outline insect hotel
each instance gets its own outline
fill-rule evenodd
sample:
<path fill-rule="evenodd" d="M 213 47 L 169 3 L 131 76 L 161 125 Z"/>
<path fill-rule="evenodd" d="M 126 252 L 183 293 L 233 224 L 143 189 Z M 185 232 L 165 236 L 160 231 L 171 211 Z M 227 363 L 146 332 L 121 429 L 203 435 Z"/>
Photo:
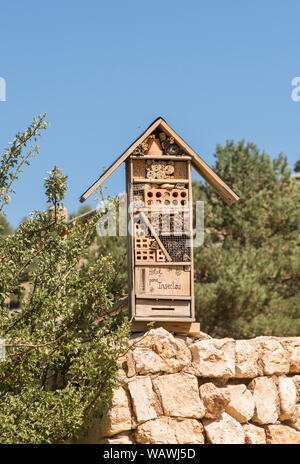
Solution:
<path fill-rule="evenodd" d="M 128 302 L 129 314 L 135 326 L 141 329 L 151 320 L 160 325 L 176 328 L 185 328 L 188 333 L 201 330 L 199 324 L 195 324 L 195 309 L 194 305 L 192 193 L 191 167 L 195 169 L 229 205 L 235 203 L 239 198 L 162 118 L 158 118 L 148 128 L 102 175 L 80 198 L 81 202 L 85 201 L 94 190 L 98 187 L 124 162 L 126 163 L 126 187 L 128 202 L 127 214 L 128 224 L 127 244 L 128 268 Z"/>

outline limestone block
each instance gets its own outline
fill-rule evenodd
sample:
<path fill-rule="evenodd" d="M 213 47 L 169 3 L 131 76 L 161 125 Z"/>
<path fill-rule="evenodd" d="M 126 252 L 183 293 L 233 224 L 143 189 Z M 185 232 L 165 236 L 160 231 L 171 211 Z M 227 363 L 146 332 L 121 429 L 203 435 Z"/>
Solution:
<path fill-rule="evenodd" d="M 103 444 L 134 444 L 134 442 L 131 434 L 129 433 L 125 434 L 121 434 L 114 436 L 110 438 L 108 437 L 103 439 L 100 443 Z"/>
<path fill-rule="evenodd" d="M 289 360 L 290 364 L 290 368 L 289 372 L 292 373 L 300 373 L 300 337 L 291 337 L 287 338 L 283 338 L 282 343 L 288 353 Z"/>
<path fill-rule="evenodd" d="M 236 360 L 235 358 L 236 368 L 235 377 L 240 378 L 252 378 L 256 377 L 262 373 L 259 363 L 259 346 L 255 343 L 250 340 L 237 340 L 235 344 L 236 354 Z"/>
<path fill-rule="evenodd" d="M 101 431 L 101 435 L 104 437 L 109 437 L 120 433 L 121 432 L 130 430 L 132 426 L 131 411 L 129 395 L 128 394 L 123 387 L 115 388 L 113 395 L 110 408 L 105 412 L 102 418 L 100 427 Z"/>
<path fill-rule="evenodd" d="M 272 444 L 300 444 L 300 433 L 294 429 L 288 426 L 284 425 L 268 425 L 266 428 L 267 443 Z"/>
<path fill-rule="evenodd" d="M 245 444 L 266 444 L 266 441 L 265 430 L 261 427 L 251 424 L 244 424 L 243 427 L 245 435 Z"/>
<path fill-rule="evenodd" d="M 226 407 L 226 412 L 229 414 L 239 422 L 242 423 L 249 421 L 253 417 L 254 413 L 255 406 L 253 397 L 251 393 L 244 384 L 239 385 L 231 385 L 224 388 L 225 391 L 229 393 L 230 399 L 229 403 Z"/>
<path fill-rule="evenodd" d="M 135 376 L 136 372 L 135 367 L 135 365 L 132 353 L 133 352 L 129 351 L 126 358 L 127 370 L 127 377 L 131 378 L 131 377 Z"/>
<path fill-rule="evenodd" d="M 289 420 L 289 425 L 294 428 L 298 431 L 300 432 L 300 404 L 296 404 L 293 415 L 290 421 Z"/>
<path fill-rule="evenodd" d="M 252 420 L 259 424 L 265 424 L 274 423 L 278 420 L 279 404 L 279 399 L 275 382 L 272 378 L 264 377 L 259 377 L 251 381 L 249 387 L 252 392 L 255 405 L 255 410 L 254 415 Z"/>
<path fill-rule="evenodd" d="M 203 426 L 200 422 L 194 419 L 186 419 L 180 420 L 163 416 L 144 423 L 138 426 L 134 434 L 137 443 L 142 444 L 203 444 L 204 442 Z"/>
<path fill-rule="evenodd" d="M 177 420 L 173 422 L 173 426 L 175 431 L 175 435 L 178 444 L 204 444 L 205 440 L 204 435 L 204 430 L 202 424 L 198 421 L 194 419 L 186 419 L 182 420 Z"/>
<path fill-rule="evenodd" d="M 190 351 L 183 340 L 176 338 L 169 332 L 162 328 L 155 329 L 151 329 L 145 338 L 141 339 L 133 348 L 133 357 L 136 367 L 136 372 L 140 374 L 151 374 L 163 372 L 168 373 L 175 373 L 179 371 L 190 364 L 191 360 L 191 355 Z"/>
<path fill-rule="evenodd" d="M 214 419 L 219 417 L 225 410 L 230 400 L 229 394 L 223 389 L 217 388 L 213 383 L 209 382 L 200 386 L 199 393 L 200 391 L 200 396 L 202 400 L 205 407 L 206 412 L 205 413 L 205 417 L 209 419 Z"/>
<path fill-rule="evenodd" d="M 210 443 L 215 444 L 245 444 L 245 436 L 243 428 L 239 422 L 225 412 L 224 411 L 219 418 L 214 420 L 210 419 L 203 419 L 203 423 L 206 434 Z"/>
<path fill-rule="evenodd" d="M 161 413 L 161 409 L 156 397 L 153 391 L 150 377 L 140 377 L 142 378 L 137 378 L 132 381 L 128 383 L 128 388 L 132 401 L 133 409 L 136 416 L 138 422 L 150 420 L 155 418 Z"/>
<path fill-rule="evenodd" d="M 233 339 L 226 338 L 218 340 L 217 339 L 201 340 L 196 342 L 190 346 L 192 357 L 192 367 L 196 375 L 207 377 L 222 377 L 226 378 L 235 376 L 235 344 Z"/>
<path fill-rule="evenodd" d="M 264 375 L 287 374 L 289 371 L 289 360 L 287 354 L 287 352 L 279 341 L 272 337 L 259 337 L 253 340 L 259 345 L 260 349 L 260 359 L 262 364 Z"/>
<path fill-rule="evenodd" d="M 292 378 L 296 388 L 297 396 L 297 402 L 300 402 L 300 375 L 295 375 L 297 376 L 293 376 Z"/>
<path fill-rule="evenodd" d="M 295 385 L 291 377 L 279 377 L 278 382 L 278 389 L 280 401 L 280 420 L 283 421 L 291 419 L 293 415 L 295 409 L 297 397 L 297 393 Z"/>
<path fill-rule="evenodd" d="M 153 385 L 162 405 L 165 416 L 172 416 L 192 418 L 202 418 L 205 413 L 205 408 L 199 396 L 197 377 L 187 374 L 182 373 L 178 374 L 172 374 L 160 376 L 152 380 Z"/>

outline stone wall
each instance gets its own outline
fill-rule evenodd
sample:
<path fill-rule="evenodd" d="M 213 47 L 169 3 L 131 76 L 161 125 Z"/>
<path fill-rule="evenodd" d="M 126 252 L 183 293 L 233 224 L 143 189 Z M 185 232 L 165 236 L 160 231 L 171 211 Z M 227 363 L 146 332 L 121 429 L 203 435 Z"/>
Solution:
<path fill-rule="evenodd" d="M 213 339 L 204 333 L 198 339 L 185 336 L 173 335 L 162 328 L 151 330 L 145 334 L 136 334 L 132 336 L 129 350 L 120 360 L 119 385 L 114 392 L 111 405 L 102 418 L 96 418 L 81 442 L 91 443 L 126 444 L 132 443 L 145 444 L 202 444 L 206 443 L 221 444 L 285 444 L 300 443 L 300 374 L 300 342 L 300 338 L 259 337 L 251 340 Z"/>

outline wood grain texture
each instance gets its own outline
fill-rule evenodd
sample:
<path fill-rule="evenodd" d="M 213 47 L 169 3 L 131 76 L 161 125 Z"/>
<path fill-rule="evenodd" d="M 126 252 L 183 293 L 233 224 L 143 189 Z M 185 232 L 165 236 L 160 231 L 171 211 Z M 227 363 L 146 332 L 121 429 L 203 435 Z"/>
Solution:
<path fill-rule="evenodd" d="M 153 295 L 172 296 L 176 299 L 176 296 L 191 296 L 191 271 L 185 271 L 183 266 L 179 266 L 157 267 L 155 262 L 152 266 L 138 267 L 135 270 L 135 292 L 140 295 L 144 294 L 149 296 Z"/>
<path fill-rule="evenodd" d="M 136 317 L 146 317 L 163 318 L 166 320 L 172 320 L 173 316 L 179 317 L 183 317 L 190 318 L 190 301 L 180 300 L 159 300 L 137 299 L 136 304 Z"/>

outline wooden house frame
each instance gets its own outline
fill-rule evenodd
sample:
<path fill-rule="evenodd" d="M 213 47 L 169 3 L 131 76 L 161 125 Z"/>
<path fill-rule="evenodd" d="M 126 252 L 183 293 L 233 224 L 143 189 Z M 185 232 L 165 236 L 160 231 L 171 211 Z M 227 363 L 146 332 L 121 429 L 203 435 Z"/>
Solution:
<path fill-rule="evenodd" d="M 128 300 L 130 317 L 135 321 L 171 321 L 175 323 L 195 322 L 192 238 L 192 191 L 191 168 L 192 166 L 204 179 L 224 200 L 229 206 L 240 199 L 205 162 L 160 116 L 130 146 L 80 197 L 80 201 L 84 202 L 122 163 L 126 162 L 126 190 L 130 204 L 138 188 L 142 189 L 143 207 L 128 208 L 127 216 L 129 227 L 127 238 L 128 276 Z M 165 238 L 152 223 L 153 211 L 158 210 L 162 216 L 163 204 L 154 209 L 152 198 L 168 195 L 173 199 L 172 205 L 173 216 L 180 213 L 181 223 L 186 217 L 190 251 L 183 247 L 183 241 L 176 243 L 178 233 L 170 233 Z M 151 169 L 163 169 L 173 174 L 151 177 Z M 177 196 L 186 196 L 189 201 L 177 201 Z M 175 154 L 164 148 L 173 144 Z M 174 252 L 175 245 L 183 249 L 182 253 Z M 146 149 L 141 153 L 141 147 Z M 143 231 L 147 225 L 147 232 Z"/>

